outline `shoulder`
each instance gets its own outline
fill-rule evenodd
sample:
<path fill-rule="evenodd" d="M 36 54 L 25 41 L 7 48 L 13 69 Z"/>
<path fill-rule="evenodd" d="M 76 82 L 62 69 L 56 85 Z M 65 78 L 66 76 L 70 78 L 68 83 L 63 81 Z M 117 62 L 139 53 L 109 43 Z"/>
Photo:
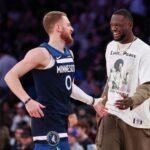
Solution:
<path fill-rule="evenodd" d="M 29 50 L 25 56 L 25 58 L 31 59 L 35 61 L 40 61 L 50 57 L 50 54 L 45 48 L 39 47 L 35 48 L 34 48 L 30 50 Z"/>
<path fill-rule="evenodd" d="M 107 44 L 107 48 L 111 48 L 117 45 L 117 42 L 115 41 L 111 41 Z"/>
<path fill-rule="evenodd" d="M 106 55 L 105 53 L 106 56 L 109 55 L 112 50 L 116 50 L 117 46 L 117 42 L 116 41 L 112 41 L 108 43 L 106 47 Z"/>
<path fill-rule="evenodd" d="M 46 49 L 41 47 L 36 47 L 38 48 L 34 48 L 28 51 L 26 55 L 29 55 L 39 57 L 37 56 L 41 57 L 44 57 L 48 55 L 49 53 Z"/>
<path fill-rule="evenodd" d="M 134 48 L 142 49 L 143 52 L 143 49 L 148 50 L 150 50 L 150 46 L 142 40 L 138 38 L 137 38 L 134 45 L 136 47 Z"/>
<path fill-rule="evenodd" d="M 32 65 L 31 64 L 35 67 L 41 66 L 39 67 L 47 65 L 47 61 L 48 63 L 51 58 L 51 56 L 47 49 L 40 47 L 36 47 L 38 48 L 34 48 L 30 50 L 29 50 L 22 61 L 27 64 L 28 64 Z"/>
<path fill-rule="evenodd" d="M 140 39 L 138 37 L 133 45 L 133 47 L 137 52 L 138 53 L 142 56 L 145 55 L 149 56 L 150 54 L 150 46 L 146 43 Z"/>

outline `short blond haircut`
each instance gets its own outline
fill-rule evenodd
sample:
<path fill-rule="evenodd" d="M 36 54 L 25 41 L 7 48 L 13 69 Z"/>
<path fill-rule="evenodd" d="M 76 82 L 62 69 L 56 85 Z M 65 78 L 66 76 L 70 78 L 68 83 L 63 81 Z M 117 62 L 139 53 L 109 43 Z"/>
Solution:
<path fill-rule="evenodd" d="M 43 21 L 43 26 L 45 30 L 47 33 L 48 34 L 52 32 L 54 26 L 63 16 L 67 16 L 66 13 L 59 11 L 51 11 L 49 12 L 44 16 Z"/>

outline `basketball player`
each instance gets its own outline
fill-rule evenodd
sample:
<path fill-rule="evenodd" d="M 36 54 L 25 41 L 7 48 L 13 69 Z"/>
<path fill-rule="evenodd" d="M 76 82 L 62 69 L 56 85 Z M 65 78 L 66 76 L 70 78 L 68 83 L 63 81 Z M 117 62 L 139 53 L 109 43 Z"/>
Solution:
<path fill-rule="evenodd" d="M 120 9 L 113 13 L 110 23 L 110 27 L 113 35 L 114 40 L 107 45 L 106 54 L 107 74 L 108 78 L 103 95 L 107 95 L 107 100 L 105 105 L 108 110 L 109 114 L 105 117 L 101 117 L 99 121 L 99 125 L 97 137 L 97 146 L 98 150 L 149 150 L 150 144 L 150 47 L 144 42 L 140 39 L 135 36 L 132 31 L 133 25 L 133 19 L 131 15 L 128 11 L 124 9 Z M 118 74 L 115 66 L 120 66 L 121 73 Z M 112 86 L 115 81 L 117 86 Z M 112 78 L 112 72 L 116 79 Z"/>
<path fill-rule="evenodd" d="M 57 11 L 53 11 L 46 14 L 43 19 L 43 26 L 49 37 L 48 43 L 42 43 L 39 47 L 31 49 L 21 61 L 17 64 L 9 71 L 5 77 L 5 80 L 10 88 L 19 99 L 24 103 L 27 110 L 29 114 L 32 118 L 32 128 L 33 140 L 35 143 L 35 150 L 44 150 L 48 149 L 49 150 L 53 149 L 60 150 L 69 150 L 68 138 L 67 132 L 68 126 L 69 102 L 70 97 L 74 98 L 94 107 L 97 112 L 102 115 L 106 115 L 107 111 L 103 105 L 101 104 L 102 98 L 95 99 L 85 93 L 74 84 L 73 81 L 75 69 L 74 63 L 73 56 L 72 52 L 68 49 L 66 45 L 72 43 L 73 39 L 71 35 L 73 31 L 73 29 L 65 13 Z M 25 74 L 30 71 L 32 70 L 34 79 L 37 96 L 37 100 L 32 99 L 26 92 L 23 88 L 20 82 L 19 78 Z"/>

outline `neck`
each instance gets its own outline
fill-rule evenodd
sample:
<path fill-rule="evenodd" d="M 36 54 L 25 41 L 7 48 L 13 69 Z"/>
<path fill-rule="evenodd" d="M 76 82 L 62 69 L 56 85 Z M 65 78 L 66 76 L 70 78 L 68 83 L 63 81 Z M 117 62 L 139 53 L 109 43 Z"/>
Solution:
<path fill-rule="evenodd" d="M 61 36 L 58 36 L 54 35 L 56 36 L 53 35 L 48 36 L 51 37 L 48 39 L 50 39 L 48 43 L 50 45 L 61 52 L 64 52 L 65 42 L 59 37 Z"/>
<path fill-rule="evenodd" d="M 131 36 L 129 37 L 131 38 L 126 38 L 129 40 L 125 42 L 119 42 L 117 48 L 118 53 L 119 52 L 123 52 L 123 53 L 127 51 L 131 46 L 132 44 L 136 39 L 137 38 L 133 35 Z M 120 43 L 120 47 L 119 45 Z M 127 46 L 127 44 L 128 44 L 128 45 Z"/>
<path fill-rule="evenodd" d="M 135 39 L 135 37 L 133 33 L 132 33 L 127 36 L 121 41 L 119 42 L 122 44 L 126 44 L 134 41 Z"/>

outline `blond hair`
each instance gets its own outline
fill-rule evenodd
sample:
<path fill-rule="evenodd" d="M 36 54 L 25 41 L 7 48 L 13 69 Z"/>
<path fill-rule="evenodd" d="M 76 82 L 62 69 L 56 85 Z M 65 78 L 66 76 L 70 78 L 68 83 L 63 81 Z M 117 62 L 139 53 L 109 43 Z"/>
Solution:
<path fill-rule="evenodd" d="M 9 135 L 9 131 L 8 128 L 4 126 L 0 126 L 0 150 L 4 149 L 5 147 L 5 145 L 6 147 L 9 142 L 9 137 L 10 139 Z"/>
<path fill-rule="evenodd" d="M 66 13 L 59 11 L 51 11 L 49 12 L 44 16 L 43 21 L 43 26 L 45 30 L 47 33 L 48 34 L 52 32 L 54 26 L 62 17 L 63 16 L 67 16 Z"/>

